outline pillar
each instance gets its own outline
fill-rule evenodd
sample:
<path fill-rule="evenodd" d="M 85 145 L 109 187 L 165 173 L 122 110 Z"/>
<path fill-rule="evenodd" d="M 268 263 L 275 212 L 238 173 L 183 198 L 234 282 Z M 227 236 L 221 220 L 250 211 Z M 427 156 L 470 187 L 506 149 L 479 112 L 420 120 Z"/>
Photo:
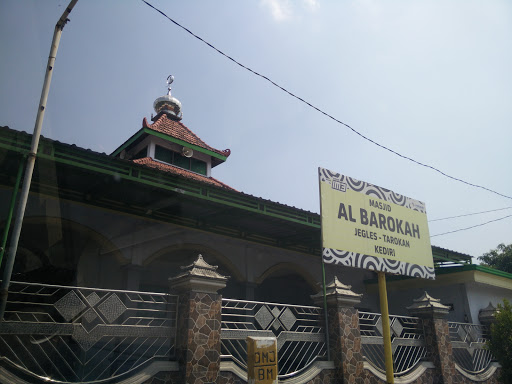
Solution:
<path fill-rule="evenodd" d="M 361 351 L 361 337 L 359 325 L 359 316 L 358 311 L 354 306 L 361 301 L 362 294 L 357 294 L 352 291 L 350 286 L 341 283 L 336 276 L 333 281 L 326 286 L 327 314 L 328 326 L 330 359 L 334 362 L 336 373 L 336 382 L 347 384 L 362 382 L 363 372 L 363 357 Z M 312 297 L 316 305 L 323 307 L 324 303 L 323 292 L 320 292 Z"/>
<path fill-rule="evenodd" d="M 435 365 L 434 383 L 445 384 L 449 384 L 456 383 L 456 378 L 458 375 L 456 371 L 452 353 L 452 346 L 450 338 L 448 322 L 446 318 L 449 311 L 449 307 L 441 304 L 439 299 L 432 298 L 426 291 L 421 298 L 415 299 L 413 304 L 407 308 L 412 316 L 419 317 L 423 325 L 424 332 L 427 351 L 427 358 Z"/>
<path fill-rule="evenodd" d="M 210 265 L 200 256 L 190 265 L 182 267 L 182 272 L 176 276 L 169 279 L 171 293 L 178 294 L 179 298 L 176 345 L 177 360 L 180 367 L 180 382 L 192 384 L 213 383 L 217 381 L 220 369 L 221 329 L 221 318 L 222 296 L 217 292 L 226 286 L 227 276 L 220 275 L 217 271 L 217 266 Z"/>

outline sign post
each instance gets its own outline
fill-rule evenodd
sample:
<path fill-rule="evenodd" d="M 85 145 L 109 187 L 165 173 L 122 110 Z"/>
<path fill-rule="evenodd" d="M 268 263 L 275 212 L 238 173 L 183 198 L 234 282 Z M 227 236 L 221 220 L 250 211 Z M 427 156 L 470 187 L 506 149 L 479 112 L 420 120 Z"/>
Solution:
<path fill-rule="evenodd" d="M 322 234 L 322 263 L 374 270 L 378 273 L 379 291 L 382 320 L 387 383 L 393 383 L 393 368 L 385 273 L 397 274 L 428 279 L 435 279 L 433 260 L 425 204 L 387 189 L 324 169 L 319 167 Z"/>
<path fill-rule="evenodd" d="M 378 277 L 379 293 L 381 313 L 383 334 L 384 354 L 385 360 L 386 376 L 386 380 L 388 384 L 393 384 L 394 382 L 393 360 L 392 355 L 392 349 L 390 332 L 389 313 L 388 308 L 387 293 L 385 276 L 385 272 L 378 272 Z"/>
<path fill-rule="evenodd" d="M 248 384 L 278 384 L 277 355 L 277 341 L 275 337 L 247 337 L 247 346 Z"/>

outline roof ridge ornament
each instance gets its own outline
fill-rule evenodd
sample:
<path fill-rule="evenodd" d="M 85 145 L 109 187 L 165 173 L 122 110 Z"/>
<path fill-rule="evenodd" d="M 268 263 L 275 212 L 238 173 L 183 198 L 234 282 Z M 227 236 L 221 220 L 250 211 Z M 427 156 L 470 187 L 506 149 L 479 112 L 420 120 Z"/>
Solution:
<path fill-rule="evenodd" d="M 182 106 L 180 101 L 171 95 L 171 85 L 174 81 L 174 75 L 169 75 L 166 80 L 167 86 L 167 94 L 156 99 L 153 104 L 154 109 L 157 114 L 156 119 L 161 113 L 165 113 L 170 119 L 178 121 L 182 119 L 182 111 L 181 113 Z"/>
<path fill-rule="evenodd" d="M 168 91 L 167 95 L 171 96 L 171 84 L 172 84 L 174 80 L 174 76 L 172 74 L 167 77 L 167 85 Z"/>

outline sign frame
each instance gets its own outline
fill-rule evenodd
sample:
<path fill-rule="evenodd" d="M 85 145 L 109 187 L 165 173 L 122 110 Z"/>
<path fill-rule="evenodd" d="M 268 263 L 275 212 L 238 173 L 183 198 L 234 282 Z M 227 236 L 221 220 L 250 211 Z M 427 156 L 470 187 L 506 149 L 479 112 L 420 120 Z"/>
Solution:
<path fill-rule="evenodd" d="M 390 190 L 319 167 L 319 180 L 322 232 L 322 258 L 324 263 L 353 267 L 426 279 L 435 279 L 433 260 L 425 204 L 421 202 L 396 193 Z M 384 240 L 394 242 L 393 246 L 385 247 Z M 397 255 L 396 248 L 404 255 Z M 413 219 L 404 220 L 404 217 Z M 393 226 L 393 231 L 388 230 Z"/>

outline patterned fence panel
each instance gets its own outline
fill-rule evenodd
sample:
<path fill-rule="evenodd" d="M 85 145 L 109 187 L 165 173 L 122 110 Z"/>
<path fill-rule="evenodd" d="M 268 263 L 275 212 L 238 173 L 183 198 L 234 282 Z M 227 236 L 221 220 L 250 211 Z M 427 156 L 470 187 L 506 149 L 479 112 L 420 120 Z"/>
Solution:
<path fill-rule="evenodd" d="M 469 373 L 475 374 L 486 370 L 494 359 L 490 351 L 485 346 L 486 342 L 490 335 L 487 327 L 479 325 L 465 323 L 449 322 L 449 328 L 454 360 L 460 367 Z"/>
<path fill-rule="evenodd" d="M 325 360 L 326 354 L 325 334 L 323 325 L 322 309 L 317 307 L 289 305 L 237 300 L 223 299 L 222 316 L 221 351 L 223 360 L 233 360 L 242 370 L 247 370 L 247 345 L 246 340 L 247 336 L 264 337 L 277 337 L 279 379 L 293 376 L 305 370 L 309 365 L 318 360 Z"/>
<path fill-rule="evenodd" d="M 414 317 L 396 316 L 390 316 L 390 322 L 392 346 L 394 371 L 398 375 L 406 373 L 415 367 L 426 354 L 426 349 L 423 330 L 420 324 L 420 320 Z M 362 346 L 362 352 L 368 362 L 383 372 L 385 372 L 384 350 L 383 345 L 382 319 L 380 314 L 375 313 L 359 312 L 359 318 Z"/>
<path fill-rule="evenodd" d="M 6 312 L 0 330 L 0 354 L 6 368 L 16 374 L 30 377 L 69 383 L 80 382 L 108 381 L 127 376 L 150 363 L 157 360 L 169 361 L 173 357 L 176 332 L 177 297 L 172 295 L 127 291 L 119 291 L 13 282 L 10 286 Z"/>

